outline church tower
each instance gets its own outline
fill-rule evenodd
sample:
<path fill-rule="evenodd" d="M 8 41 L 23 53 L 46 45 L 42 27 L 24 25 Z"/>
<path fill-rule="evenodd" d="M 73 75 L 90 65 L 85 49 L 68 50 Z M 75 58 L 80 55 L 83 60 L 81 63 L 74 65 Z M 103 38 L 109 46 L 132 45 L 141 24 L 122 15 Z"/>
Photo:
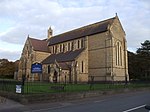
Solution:
<path fill-rule="evenodd" d="M 53 31 L 50 26 L 48 30 L 47 40 L 48 40 L 52 37 L 53 33 Z"/>

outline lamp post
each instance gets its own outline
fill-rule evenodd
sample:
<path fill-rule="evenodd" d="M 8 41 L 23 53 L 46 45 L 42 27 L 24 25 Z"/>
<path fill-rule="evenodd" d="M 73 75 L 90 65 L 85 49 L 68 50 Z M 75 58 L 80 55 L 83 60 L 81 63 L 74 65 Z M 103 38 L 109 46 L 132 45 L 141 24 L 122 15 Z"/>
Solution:
<path fill-rule="evenodd" d="M 59 71 L 59 84 L 60 82 L 60 77 L 62 69 L 60 66 Z"/>
<path fill-rule="evenodd" d="M 24 84 L 26 77 L 26 64 L 27 62 L 25 57 L 23 60 L 23 64 L 21 65 L 24 65 L 22 69 L 23 69 L 22 74 L 22 92 L 24 92 Z"/>

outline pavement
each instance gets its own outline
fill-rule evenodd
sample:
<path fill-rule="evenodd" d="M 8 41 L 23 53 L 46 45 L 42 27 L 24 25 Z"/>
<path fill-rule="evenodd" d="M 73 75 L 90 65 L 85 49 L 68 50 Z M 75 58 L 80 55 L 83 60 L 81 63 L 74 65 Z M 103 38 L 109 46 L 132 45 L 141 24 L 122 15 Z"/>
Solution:
<path fill-rule="evenodd" d="M 10 110 L 14 108 L 21 108 L 25 106 L 21 104 L 12 100 L 8 99 L 5 98 L 0 96 L 0 112 L 2 112 L 9 109 Z M 6 112 L 8 112 L 7 110 Z M 12 112 L 12 111 L 11 110 L 11 112 Z"/>
<path fill-rule="evenodd" d="M 13 101 L 9 99 L 5 99 L 7 100 L 2 102 L 3 97 L 0 97 L 0 112 L 149 112 L 144 108 L 146 104 L 150 104 L 150 91 L 141 91 L 139 92 L 123 93 L 119 94 L 102 96 L 75 100 L 71 101 L 52 102 L 38 103 L 24 105 L 17 102 Z"/>

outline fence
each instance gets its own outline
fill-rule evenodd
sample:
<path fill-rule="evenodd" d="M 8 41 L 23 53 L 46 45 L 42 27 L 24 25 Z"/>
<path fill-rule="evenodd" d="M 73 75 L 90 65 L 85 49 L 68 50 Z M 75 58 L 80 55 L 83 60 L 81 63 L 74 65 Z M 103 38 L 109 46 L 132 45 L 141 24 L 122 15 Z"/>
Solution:
<path fill-rule="evenodd" d="M 7 79 L 0 79 L 0 90 L 2 91 L 6 91 L 15 93 L 16 91 L 16 85 L 21 85 L 21 82 L 19 81 Z"/>
<path fill-rule="evenodd" d="M 91 91 L 96 90 L 109 90 L 113 89 L 130 88 L 148 87 L 150 87 L 150 81 L 142 82 L 144 81 L 136 81 L 128 82 L 128 84 L 127 84 L 124 82 L 116 82 L 108 81 L 110 82 L 101 81 L 97 82 L 99 81 L 93 82 L 95 81 L 91 81 L 88 83 L 80 83 L 76 84 L 64 83 L 51 83 L 47 81 L 41 81 L 43 82 L 38 81 L 34 82 L 30 82 L 26 81 L 23 83 L 19 81 L 13 80 L 8 80 L 0 79 L 0 91 L 4 91 L 9 92 L 16 93 L 16 85 L 21 85 L 22 87 L 21 93 L 24 94 L 37 94 L 54 93 L 71 92 Z"/>

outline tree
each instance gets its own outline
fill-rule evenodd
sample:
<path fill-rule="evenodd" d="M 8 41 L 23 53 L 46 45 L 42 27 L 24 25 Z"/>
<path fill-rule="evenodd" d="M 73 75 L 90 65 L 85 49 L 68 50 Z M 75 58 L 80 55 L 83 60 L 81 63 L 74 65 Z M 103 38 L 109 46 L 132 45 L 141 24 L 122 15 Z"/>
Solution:
<path fill-rule="evenodd" d="M 141 43 L 141 47 L 137 49 L 136 53 L 134 53 L 128 52 L 128 57 L 129 63 L 128 68 L 129 66 L 129 73 L 130 79 L 133 79 L 146 80 L 150 79 L 150 41 L 148 40 L 144 41 L 146 42 Z"/>
<path fill-rule="evenodd" d="M 136 50 L 137 56 L 137 58 L 140 63 L 140 69 L 139 67 L 140 71 L 139 71 L 141 74 L 141 78 L 148 79 L 150 79 L 150 41 L 148 40 L 147 40 L 143 43 L 141 43 L 141 48 L 138 48 L 137 52 Z"/>
<path fill-rule="evenodd" d="M 129 79 L 136 80 L 134 79 L 139 79 L 139 75 L 137 71 L 137 69 L 140 67 L 136 67 L 139 65 L 137 61 L 136 60 L 136 54 L 132 52 L 128 51 L 128 67 L 129 75 Z"/>
<path fill-rule="evenodd" d="M 140 49 L 139 47 L 137 51 L 136 51 L 138 55 L 142 55 L 148 57 L 150 57 L 150 40 L 147 40 L 143 43 L 140 44 L 142 45 Z"/>
<path fill-rule="evenodd" d="M 7 59 L 0 59 L 0 77 L 3 78 L 13 78 L 14 76 L 14 72 L 15 72 L 18 65 L 17 66 L 17 61 L 15 62 L 8 61 Z"/>

